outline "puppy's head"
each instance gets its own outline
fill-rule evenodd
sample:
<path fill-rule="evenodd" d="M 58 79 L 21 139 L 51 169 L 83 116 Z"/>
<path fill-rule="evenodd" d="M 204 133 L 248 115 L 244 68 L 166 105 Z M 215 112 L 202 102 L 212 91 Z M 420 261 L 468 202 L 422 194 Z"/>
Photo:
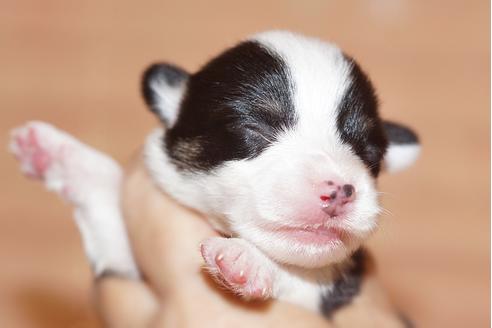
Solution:
<path fill-rule="evenodd" d="M 376 217 L 379 212 L 375 180 L 382 169 L 397 170 L 404 168 L 415 160 L 419 149 L 416 135 L 403 126 L 382 121 L 378 113 L 378 103 L 370 81 L 354 60 L 343 53 L 334 45 L 286 32 L 276 31 L 260 34 L 224 52 L 191 76 L 173 65 L 157 64 L 148 69 L 144 77 L 143 89 L 146 102 L 162 121 L 166 129 L 158 141 L 160 155 L 153 159 L 152 169 L 155 175 L 168 176 L 161 179 L 163 187 L 179 200 L 219 218 L 218 227 L 252 242 L 277 261 L 307 267 L 320 267 L 346 258 L 376 227 Z"/>

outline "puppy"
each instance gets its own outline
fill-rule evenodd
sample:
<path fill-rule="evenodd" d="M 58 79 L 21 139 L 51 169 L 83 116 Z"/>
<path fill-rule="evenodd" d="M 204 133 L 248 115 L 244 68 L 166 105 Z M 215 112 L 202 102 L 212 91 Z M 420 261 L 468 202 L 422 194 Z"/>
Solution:
<path fill-rule="evenodd" d="M 223 236 L 202 241 L 201 251 L 206 267 L 218 282 L 247 299 L 274 298 L 291 302 L 322 313 L 328 318 L 357 294 L 366 265 L 361 245 L 375 229 L 380 211 L 376 180 L 381 171 L 403 170 L 415 161 L 420 150 L 416 133 L 401 125 L 384 121 L 379 116 L 377 99 L 371 82 L 356 62 L 333 44 L 283 31 L 272 31 L 259 34 L 225 51 L 192 75 L 171 64 L 155 64 L 145 72 L 142 84 L 144 99 L 162 123 L 162 127 L 152 132 L 145 142 L 144 160 L 153 179 L 167 193 L 181 203 L 206 215 L 210 222 Z M 21 169 L 29 175 L 43 179 L 49 188 L 56 191 L 76 206 L 75 217 L 96 276 L 111 273 L 132 277 L 139 277 L 120 213 L 118 194 L 122 171 L 113 160 L 45 123 L 33 122 L 13 131 L 11 149 L 21 162 Z"/>

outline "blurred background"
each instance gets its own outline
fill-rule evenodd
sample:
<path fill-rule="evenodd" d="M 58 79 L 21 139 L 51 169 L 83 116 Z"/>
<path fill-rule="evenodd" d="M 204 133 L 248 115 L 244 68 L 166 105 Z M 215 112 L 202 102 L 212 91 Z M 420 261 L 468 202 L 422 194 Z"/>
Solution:
<path fill-rule="evenodd" d="M 156 122 L 145 109 L 139 93 L 140 74 L 148 64 L 157 60 L 171 61 L 193 72 L 211 57 L 242 38 L 258 31 L 275 28 L 287 29 L 333 41 L 357 59 L 372 79 L 379 93 L 383 117 L 407 123 L 418 131 L 423 143 L 422 157 L 411 170 L 392 176 L 383 175 L 380 181 L 383 203 L 388 212 L 382 218 L 380 230 L 369 243 L 377 258 L 380 275 L 396 303 L 421 327 L 490 327 L 490 1 L 337 0 L 283 1 L 104 1 L 0 0 L 0 133 L 5 146 L 10 128 L 36 118 L 51 122 L 123 162 L 127 160 Z M 91 276 L 69 208 L 52 194 L 21 176 L 14 160 L 6 151 L 0 151 L 0 327 L 100 327 L 91 297 Z"/>

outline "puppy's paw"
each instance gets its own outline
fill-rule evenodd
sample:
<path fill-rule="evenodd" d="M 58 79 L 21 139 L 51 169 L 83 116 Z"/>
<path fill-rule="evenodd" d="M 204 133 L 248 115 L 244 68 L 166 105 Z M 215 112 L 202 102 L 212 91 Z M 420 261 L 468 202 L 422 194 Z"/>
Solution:
<path fill-rule="evenodd" d="M 121 174 L 119 166 L 108 157 L 83 144 L 68 134 L 46 123 L 33 121 L 15 129 L 11 133 L 9 148 L 20 163 L 21 171 L 28 176 L 43 181 L 48 189 L 56 192 L 66 199 L 74 203 L 84 203 L 86 199 L 93 196 L 95 190 L 102 190 L 98 187 L 116 183 L 119 179 Z"/>
<path fill-rule="evenodd" d="M 40 134 L 44 135 L 47 128 L 43 123 L 31 122 L 24 126 L 14 129 L 11 134 L 11 140 L 9 146 L 10 150 L 19 161 L 20 163 L 21 171 L 28 176 L 34 178 L 43 179 L 56 157 L 55 153 L 44 141 L 41 145 Z"/>
<path fill-rule="evenodd" d="M 225 286 L 246 299 L 265 299 L 273 297 L 273 293 L 274 271 L 269 259 L 258 250 L 254 246 L 243 240 L 235 238 L 223 238 L 217 237 L 205 240 L 201 246 L 201 253 L 206 263 L 206 267 L 218 282 L 224 284 Z"/>

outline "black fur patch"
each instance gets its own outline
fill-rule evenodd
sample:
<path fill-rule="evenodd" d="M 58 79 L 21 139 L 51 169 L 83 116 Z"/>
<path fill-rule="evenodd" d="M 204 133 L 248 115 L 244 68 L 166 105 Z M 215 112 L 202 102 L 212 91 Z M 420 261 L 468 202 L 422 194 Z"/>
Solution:
<path fill-rule="evenodd" d="M 185 81 L 189 76 L 187 72 L 180 68 L 174 65 L 165 63 L 156 63 L 147 68 L 143 75 L 141 89 L 144 100 L 149 107 L 151 111 L 158 115 L 161 120 L 163 120 L 157 107 L 158 101 L 158 96 L 152 88 L 151 85 L 152 81 L 161 80 L 163 81 L 172 87 L 176 87 Z"/>
<path fill-rule="evenodd" d="M 392 122 L 384 121 L 384 127 L 385 131 L 390 143 L 399 144 L 418 144 L 419 142 L 418 136 L 410 129 L 400 124 Z"/>
<path fill-rule="evenodd" d="M 340 277 L 334 283 L 333 287 L 324 294 L 321 298 L 321 312 L 325 317 L 330 318 L 336 310 L 350 303 L 354 297 L 359 293 L 363 275 L 365 271 L 365 257 L 364 250 L 360 249 L 354 253 L 351 258 L 352 262 L 350 269 L 342 273 Z"/>
<path fill-rule="evenodd" d="M 292 98 L 292 88 L 289 70 L 281 58 L 255 41 L 244 42 L 215 58 L 189 79 L 176 124 L 167 133 L 164 140 L 168 154 L 179 169 L 209 171 L 227 161 L 255 158 L 276 139 L 278 132 L 287 129 L 295 124 L 296 120 Z"/>
<path fill-rule="evenodd" d="M 388 143 L 383 126 L 378 114 L 378 101 L 373 87 L 369 79 L 354 60 L 346 56 L 344 57 L 353 65 L 350 75 L 351 83 L 340 104 L 338 110 L 337 127 L 343 143 L 348 143 L 370 170 L 373 176 L 377 176 L 379 173 L 382 159 L 386 151 Z"/>

